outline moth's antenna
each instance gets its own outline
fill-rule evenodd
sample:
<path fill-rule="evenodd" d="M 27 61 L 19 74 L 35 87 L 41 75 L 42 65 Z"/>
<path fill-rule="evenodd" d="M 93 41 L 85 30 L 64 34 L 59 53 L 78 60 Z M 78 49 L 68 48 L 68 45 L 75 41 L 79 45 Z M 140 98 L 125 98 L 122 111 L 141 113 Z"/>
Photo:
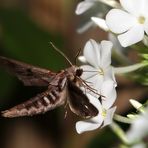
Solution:
<path fill-rule="evenodd" d="M 81 52 L 81 47 L 77 52 L 75 58 L 75 65 L 77 65 L 77 61 L 78 57 L 79 56 Z"/>
<path fill-rule="evenodd" d="M 65 58 L 72 67 L 73 64 L 72 63 L 64 53 L 59 49 L 51 42 L 49 42 L 53 48 Z"/>

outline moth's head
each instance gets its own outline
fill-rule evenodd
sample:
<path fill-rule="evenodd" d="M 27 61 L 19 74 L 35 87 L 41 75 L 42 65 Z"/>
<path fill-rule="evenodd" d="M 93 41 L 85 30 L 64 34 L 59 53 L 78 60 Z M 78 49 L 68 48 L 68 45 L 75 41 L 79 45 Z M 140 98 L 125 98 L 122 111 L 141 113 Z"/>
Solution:
<path fill-rule="evenodd" d="M 79 67 L 75 66 L 73 66 L 73 75 L 76 77 L 80 77 L 83 73 L 83 69 Z"/>
<path fill-rule="evenodd" d="M 73 66 L 67 69 L 66 70 L 67 73 L 69 78 L 72 80 L 76 78 L 74 77 L 80 77 L 82 75 L 83 71 L 83 69 L 79 67 L 75 66 Z"/>
<path fill-rule="evenodd" d="M 75 72 L 75 75 L 79 77 L 82 75 L 83 71 L 83 69 L 78 67 Z"/>

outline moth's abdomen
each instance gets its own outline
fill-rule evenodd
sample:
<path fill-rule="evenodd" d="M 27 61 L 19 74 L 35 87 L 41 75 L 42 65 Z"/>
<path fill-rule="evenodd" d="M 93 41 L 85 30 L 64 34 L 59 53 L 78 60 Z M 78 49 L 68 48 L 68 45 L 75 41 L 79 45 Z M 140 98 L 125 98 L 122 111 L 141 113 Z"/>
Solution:
<path fill-rule="evenodd" d="M 51 87 L 51 89 L 47 90 L 47 91 L 37 95 L 37 96 L 25 102 L 10 109 L 2 112 L 2 116 L 6 117 L 10 117 L 27 116 L 31 116 L 36 114 L 45 113 L 46 111 L 51 110 L 63 104 L 64 104 L 66 96 L 66 89 L 60 90 L 56 87 Z"/>

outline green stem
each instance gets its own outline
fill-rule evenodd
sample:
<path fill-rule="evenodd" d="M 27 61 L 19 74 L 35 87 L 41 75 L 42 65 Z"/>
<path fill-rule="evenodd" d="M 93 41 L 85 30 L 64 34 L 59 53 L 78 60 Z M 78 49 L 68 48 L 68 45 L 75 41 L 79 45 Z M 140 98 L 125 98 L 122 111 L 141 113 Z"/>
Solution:
<path fill-rule="evenodd" d="M 97 0 L 111 7 L 116 8 L 121 8 L 121 6 L 118 2 L 114 1 L 110 1 L 102 0 Z"/>
<path fill-rule="evenodd" d="M 111 125 L 110 126 L 110 127 L 114 132 L 120 139 L 124 144 L 129 145 L 130 145 L 130 143 L 127 138 L 125 133 L 121 128 L 119 125 L 114 122 L 113 121 Z"/>
<path fill-rule="evenodd" d="M 114 66 L 114 70 L 115 74 L 120 74 L 132 72 L 138 69 L 148 65 L 147 63 L 137 63 L 139 64 L 134 64 L 129 66 L 121 67 L 120 67 L 115 68 Z"/>
<path fill-rule="evenodd" d="M 113 118 L 115 118 L 113 119 L 119 122 L 126 123 L 127 124 L 131 124 L 133 120 L 123 116 L 116 114 L 115 113 Z"/>

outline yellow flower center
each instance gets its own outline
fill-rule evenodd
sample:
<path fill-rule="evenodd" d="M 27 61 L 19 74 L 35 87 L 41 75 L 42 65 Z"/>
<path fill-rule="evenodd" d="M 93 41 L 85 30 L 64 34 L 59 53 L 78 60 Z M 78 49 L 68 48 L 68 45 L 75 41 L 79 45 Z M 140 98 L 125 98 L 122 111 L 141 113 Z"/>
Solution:
<path fill-rule="evenodd" d="M 107 114 L 107 113 L 106 109 L 102 108 L 102 113 L 101 114 L 103 118 L 105 118 Z"/>
<path fill-rule="evenodd" d="M 98 68 L 100 69 L 98 71 L 99 75 L 104 75 L 104 72 L 102 68 Z"/>
<path fill-rule="evenodd" d="M 138 19 L 138 21 L 140 24 L 144 24 L 146 19 L 145 18 L 144 16 L 140 16 Z"/>

